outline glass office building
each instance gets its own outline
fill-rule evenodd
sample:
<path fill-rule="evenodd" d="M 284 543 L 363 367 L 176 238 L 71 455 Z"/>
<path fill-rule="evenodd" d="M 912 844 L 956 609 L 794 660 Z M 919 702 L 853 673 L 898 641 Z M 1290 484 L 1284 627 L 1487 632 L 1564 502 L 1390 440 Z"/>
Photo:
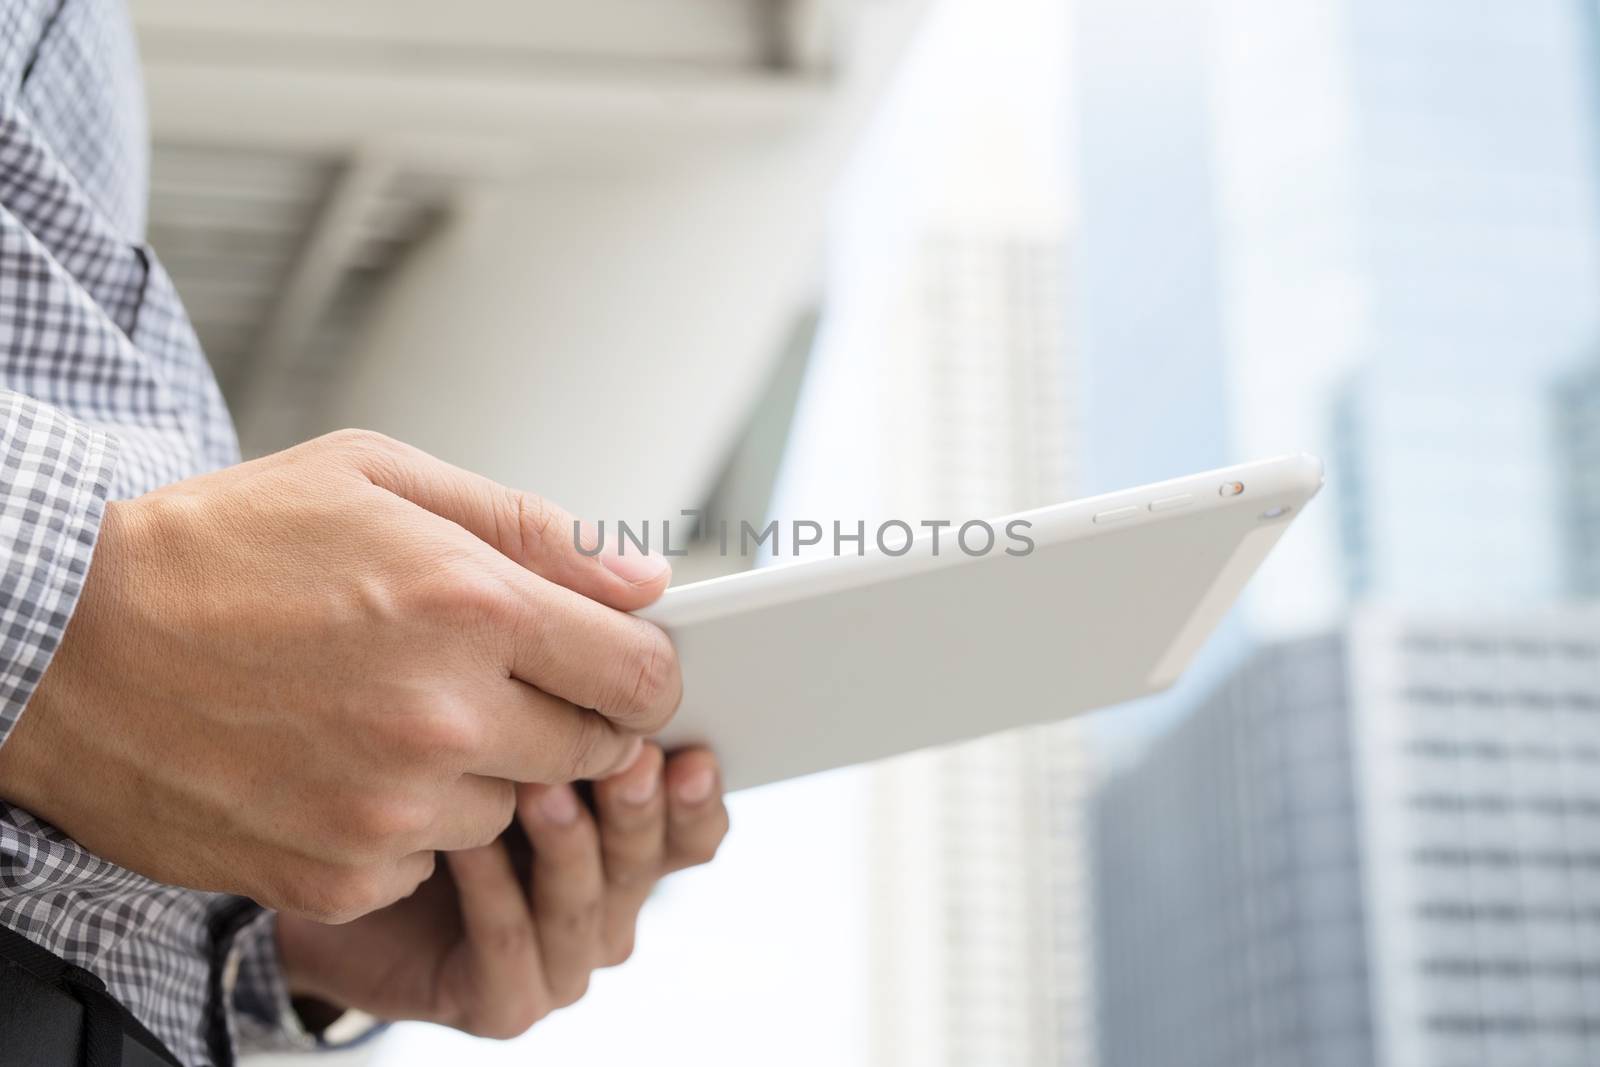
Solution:
<path fill-rule="evenodd" d="M 1160 392 L 1164 358 L 1222 368 L 1223 395 L 1197 390 L 1170 420 L 1150 403 L 1092 412 L 1107 441 L 1148 458 L 1217 447 L 1208 417 L 1220 420 L 1228 459 L 1310 447 L 1329 460 L 1328 488 L 1252 586 L 1248 640 L 1270 642 L 1234 661 L 1139 758 L 1098 791 L 1093 820 L 1100 1050 L 1107 1066 L 1600 1064 L 1600 867 L 1596 866 L 1600 756 L 1600 620 L 1591 610 L 1542 606 L 1596 592 L 1594 559 L 1597 374 L 1571 368 L 1600 349 L 1600 48 L 1592 0 L 1465 6 L 1441 0 L 1224 0 L 1157 6 L 1140 0 L 1127 19 L 1159 22 L 1149 54 L 1161 58 L 1167 22 L 1191 39 L 1169 72 L 1102 63 L 1109 85 L 1148 115 L 1179 80 L 1194 94 L 1147 119 L 1167 152 L 1194 145 L 1164 180 L 1183 182 L 1185 201 L 1137 169 L 1160 155 L 1135 140 L 1121 147 L 1125 186 L 1086 167 L 1084 191 L 1127 219 L 1162 219 L 1194 293 L 1216 295 L 1215 333 L 1161 335 L 1169 273 L 1127 269 L 1085 200 L 1085 360 L 1089 384 L 1151 373 Z M 1115 142 L 1116 116 L 1084 113 L 1084 148 Z M 1118 293 L 1096 295 L 1096 270 L 1120 280 Z M 1213 262 L 1189 253 L 1214 241 Z M 1156 293 L 1138 316 L 1141 285 Z"/>
<path fill-rule="evenodd" d="M 889 1067 L 963 1067 L 970 1064 L 1092 1064 L 1093 1047 L 1087 902 L 1084 898 L 1086 793 L 1094 772 L 1076 723 L 1063 723 L 898 758 L 873 769 L 868 821 L 871 881 L 872 1063 Z M 1046 219 L 996 232 L 980 220 L 924 232 L 896 275 L 906 288 L 874 351 L 881 391 L 876 408 L 884 467 L 894 488 L 891 515 L 1005 514 L 1072 496 L 1076 428 L 1067 417 L 1075 384 L 1066 323 L 1066 241 L 1056 219 Z"/>
<path fill-rule="evenodd" d="M 1397 361 L 1369 365 L 1345 381 L 1334 402 L 1329 501 L 1337 511 L 1345 592 L 1351 602 L 1373 597 L 1410 606 L 1476 608 L 1548 602 L 1563 595 L 1566 587 L 1566 519 L 1559 499 L 1566 490 L 1556 461 L 1561 450 L 1549 378 L 1466 356 L 1450 376 Z M 1577 427 L 1583 419 L 1575 410 L 1569 420 Z"/>
<path fill-rule="evenodd" d="M 1348 369 L 1368 362 L 1400 360 L 1448 375 L 1491 363 L 1547 373 L 1592 350 L 1600 324 L 1600 130 L 1595 119 L 1600 96 L 1591 5 L 1575 0 L 1463 5 L 1444 0 L 1215 0 L 1212 42 L 1213 92 L 1227 347 L 1235 366 L 1235 398 L 1247 408 L 1276 400 L 1260 383 L 1292 372 L 1308 360 Z"/>
<path fill-rule="evenodd" d="M 1336 635 L 1263 648 L 1131 770 L 1102 790 L 1095 809 L 1096 897 L 1100 933 L 1101 1051 L 1105 1067 L 1483 1064 L 1579 1067 L 1600 1061 L 1600 612 L 1576 607 L 1482 624 L 1367 611 Z"/>
<path fill-rule="evenodd" d="M 1134 769 L 1117 776 L 1097 794 L 1093 817 L 1101 1067 L 1335 1067 L 1371 1063 L 1372 1029 L 1367 1006 L 1355 792 L 1345 721 L 1347 700 L 1343 641 L 1324 637 L 1259 653 L 1240 666 L 1205 703 L 1159 740 Z"/>
<path fill-rule="evenodd" d="M 1558 456 L 1558 512 L 1561 517 L 1567 590 L 1574 596 L 1600 600 L 1600 358 L 1591 360 L 1559 381 L 1554 394 L 1556 441 Z"/>

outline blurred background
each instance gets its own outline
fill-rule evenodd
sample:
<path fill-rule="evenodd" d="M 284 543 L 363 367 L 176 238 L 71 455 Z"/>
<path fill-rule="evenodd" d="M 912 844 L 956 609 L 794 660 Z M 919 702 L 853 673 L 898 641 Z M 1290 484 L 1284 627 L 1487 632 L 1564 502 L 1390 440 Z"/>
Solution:
<path fill-rule="evenodd" d="M 635 959 L 597 979 L 588 998 L 506 1046 L 408 1024 L 332 1061 L 408 1067 L 442 1062 L 1121 1067 L 1600 1064 L 1600 4 L 1587 0 L 654 0 L 459 0 L 447 6 L 400 0 L 136 0 L 155 139 L 151 238 L 184 294 L 252 454 L 349 423 L 376 428 L 595 517 L 662 518 L 709 502 L 725 515 L 817 518 L 999 513 L 1299 448 L 1325 456 L 1329 482 L 1184 681 L 1162 697 L 1064 724 L 755 791 L 733 798 L 734 829 L 717 864 L 670 880 L 647 910 Z M 731 565 L 708 554 L 681 561 L 679 581 Z"/>

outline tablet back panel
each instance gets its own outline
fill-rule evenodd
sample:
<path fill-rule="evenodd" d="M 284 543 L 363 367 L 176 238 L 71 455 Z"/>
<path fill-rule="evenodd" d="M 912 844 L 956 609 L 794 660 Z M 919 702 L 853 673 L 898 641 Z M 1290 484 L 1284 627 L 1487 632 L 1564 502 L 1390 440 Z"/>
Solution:
<path fill-rule="evenodd" d="M 904 556 L 845 556 L 774 567 L 673 589 L 642 614 L 666 628 L 679 651 L 684 681 L 683 704 L 661 740 L 668 747 L 707 743 L 719 754 L 728 788 L 737 789 L 1067 716 L 1159 691 L 1176 680 L 1280 536 L 1321 484 L 1321 462 L 1299 455 L 1235 467 L 994 520 L 997 532 L 1013 517 L 1026 518 L 1036 546 L 1026 557 L 1006 556 L 1003 533 L 994 552 L 980 557 L 962 555 L 946 530 L 936 558 L 925 539 Z"/>

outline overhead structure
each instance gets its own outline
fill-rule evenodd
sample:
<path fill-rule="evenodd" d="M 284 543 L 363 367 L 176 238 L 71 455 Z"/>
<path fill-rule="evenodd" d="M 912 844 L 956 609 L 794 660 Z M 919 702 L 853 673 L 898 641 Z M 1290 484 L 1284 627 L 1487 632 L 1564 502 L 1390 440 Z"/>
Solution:
<path fill-rule="evenodd" d="M 609 211 L 593 190 L 646 179 L 658 193 L 657 219 L 674 216 L 673 176 L 704 170 L 728 197 L 758 202 L 795 225 L 758 249 L 712 233 L 733 275 L 765 275 L 790 286 L 789 259 L 806 263 L 807 285 L 758 312 L 778 318 L 755 351 L 708 353 L 704 364 L 683 367 L 715 429 L 683 461 L 703 483 L 731 447 L 728 432 L 755 397 L 786 336 L 814 302 L 822 205 L 855 126 L 912 27 L 922 0 L 585 0 L 462 0 L 446 5 L 394 1 L 134 0 L 155 141 L 150 237 L 182 292 L 241 426 L 247 452 L 266 451 L 351 417 L 429 436 L 439 425 L 412 427 L 408 404 L 393 396 L 382 409 L 346 401 L 352 388 L 364 394 L 357 358 L 373 334 L 384 335 L 385 296 L 431 236 L 448 233 L 490 200 L 587 201 L 595 227 L 606 228 Z M 500 256 L 565 255 L 564 249 L 493 249 L 478 240 L 469 254 L 477 265 Z M 547 393 L 535 359 L 505 385 L 524 394 Z M 672 249 L 646 232 L 638 243 L 669 274 Z M 408 373 L 427 392 L 427 367 L 406 364 L 406 360 L 372 374 Z M 584 244 L 584 219 L 570 216 L 563 242 Z M 504 471 L 507 465 L 458 447 L 459 459 Z M 625 309 L 634 298 L 618 287 L 609 304 Z M 460 350 L 449 357 L 458 370 L 476 356 Z M 658 324 L 658 344 L 672 345 L 669 324 Z M 645 354 L 617 349 L 607 359 L 625 361 Z M 466 436 L 434 433 L 445 449 Z M 530 350 L 538 348 L 537 324 L 527 334 Z M 473 266 L 452 260 L 450 274 Z M 504 353 L 484 352 L 492 367 Z"/>

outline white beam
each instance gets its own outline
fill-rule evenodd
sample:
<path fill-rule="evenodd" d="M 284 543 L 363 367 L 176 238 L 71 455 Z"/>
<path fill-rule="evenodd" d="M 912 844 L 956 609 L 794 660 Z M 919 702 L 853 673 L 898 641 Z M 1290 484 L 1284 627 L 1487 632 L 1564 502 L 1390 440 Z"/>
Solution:
<path fill-rule="evenodd" d="M 131 10 L 148 56 L 159 58 L 207 50 L 236 62 L 342 62 L 349 65 L 398 60 L 423 69 L 443 64 L 493 66 L 566 56 L 721 66 L 754 66 L 760 64 L 764 10 L 779 0 L 475 0 L 338 0 L 134 0 Z"/>
<path fill-rule="evenodd" d="M 772 128 L 812 117 L 827 95 L 821 82 L 766 73 L 720 74 L 633 70 L 541 71 L 510 77 L 469 73 L 420 76 L 401 67 L 346 70 L 299 67 L 238 69 L 198 59 L 149 63 L 146 79 L 154 135 L 162 141 L 341 155 L 374 146 L 445 172 L 519 167 L 554 160 L 572 166 L 635 154 L 654 145 L 678 149 L 698 132 Z"/>

